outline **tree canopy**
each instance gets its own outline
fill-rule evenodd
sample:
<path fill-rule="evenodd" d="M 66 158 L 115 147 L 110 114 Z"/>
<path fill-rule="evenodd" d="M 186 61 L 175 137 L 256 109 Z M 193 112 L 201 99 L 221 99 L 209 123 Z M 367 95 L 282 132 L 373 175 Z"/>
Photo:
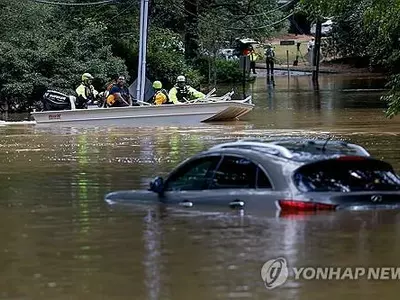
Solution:
<path fill-rule="evenodd" d="M 96 79 L 94 83 L 101 90 L 115 74 L 124 74 L 134 80 L 137 75 L 139 32 L 139 0 L 102 1 L 92 0 L 56 0 L 52 1 L 20 0 L 0 0 L 3 21 L 0 26 L 0 102 L 8 102 L 21 107 L 26 107 L 30 98 L 36 97 L 35 91 L 40 87 L 47 87 L 71 94 L 80 81 L 81 73 L 90 72 Z M 193 58 L 184 55 L 194 51 L 196 59 L 207 53 L 211 53 L 235 37 L 264 37 L 270 35 L 281 27 L 284 22 L 273 23 L 284 17 L 284 12 L 280 10 L 275 0 L 242 0 L 235 2 L 224 0 L 161 0 L 149 2 L 149 19 L 147 63 L 147 76 L 171 84 L 179 74 L 185 74 L 193 85 L 198 85 L 204 76 L 197 68 Z M 103 5 L 89 5 L 95 2 Z"/>

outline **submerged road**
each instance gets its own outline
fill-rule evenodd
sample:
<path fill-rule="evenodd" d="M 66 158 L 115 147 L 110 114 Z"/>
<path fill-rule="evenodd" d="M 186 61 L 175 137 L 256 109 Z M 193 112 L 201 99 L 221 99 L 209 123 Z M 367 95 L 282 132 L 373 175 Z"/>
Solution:
<path fill-rule="evenodd" d="M 289 278 L 279 289 L 267 290 L 261 277 L 261 268 L 268 259 L 284 257 L 290 267 L 326 266 L 341 267 L 396 267 L 400 265 L 400 212 L 342 212 L 318 215 L 278 215 L 274 212 L 262 212 L 253 215 L 224 212 L 169 208 L 156 205 L 110 206 L 102 200 L 106 193 L 120 189 L 147 188 L 150 180 L 156 175 L 164 176 L 183 159 L 217 143 L 247 137 L 279 138 L 284 137 L 333 137 L 361 144 L 375 156 L 388 161 L 399 171 L 400 167 L 399 117 L 389 120 L 383 116 L 384 104 L 379 99 L 381 92 L 357 92 L 357 90 L 382 88 L 382 82 L 358 77 L 329 76 L 320 78 L 320 93 L 314 93 L 308 76 L 298 76 L 293 78 L 277 77 L 275 87 L 267 85 L 265 78 L 257 78 L 247 91 L 254 96 L 255 110 L 242 122 L 185 127 L 165 127 L 149 128 L 110 126 L 102 127 L 0 126 L 0 162 L 0 206 L 1 270 L 0 295 L 2 299 L 136 299 L 308 299 L 393 299 L 398 296 L 399 286 L 396 280 L 314 280 Z"/>

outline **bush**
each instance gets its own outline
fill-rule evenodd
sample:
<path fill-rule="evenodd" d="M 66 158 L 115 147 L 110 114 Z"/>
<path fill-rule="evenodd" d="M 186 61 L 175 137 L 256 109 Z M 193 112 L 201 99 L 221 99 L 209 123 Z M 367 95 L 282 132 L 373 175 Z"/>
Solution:
<path fill-rule="evenodd" d="M 211 82 L 213 82 L 214 70 L 215 65 L 215 69 L 216 81 L 217 83 L 238 82 L 242 80 L 242 76 L 243 74 L 240 68 L 239 64 L 239 60 L 227 60 L 220 58 L 216 58 L 214 62 L 212 58 L 205 56 L 199 58 L 195 63 L 195 67 L 203 77 L 203 83 L 208 82 L 209 77 Z M 209 67 L 211 63 L 211 68 Z"/>
<path fill-rule="evenodd" d="M 202 79 L 200 73 L 192 68 L 185 60 L 184 52 L 182 48 L 182 42 L 180 36 L 170 30 L 166 29 L 151 27 L 149 31 L 149 36 L 147 48 L 146 67 L 146 77 L 152 81 L 158 80 L 162 82 L 164 88 L 169 90 L 175 83 L 177 76 L 183 75 L 187 78 L 187 82 L 194 87 L 198 87 Z M 138 41 L 133 40 L 124 44 L 122 43 L 115 47 L 118 55 L 119 55 L 127 61 L 129 57 L 128 69 L 130 73 L 135 79 L 137 76 L 137 67 L 139 49 L 138 48 Z"/>
<path fill-rule="evenodd" d="M 216 73 L 217 81 L 220 82 L 237 82 L 242 80 L 243 73 L 239 65 L 239 60 L 230 60 L 218 59 L 216 62 L 216 68 L 217 72 Z"/>

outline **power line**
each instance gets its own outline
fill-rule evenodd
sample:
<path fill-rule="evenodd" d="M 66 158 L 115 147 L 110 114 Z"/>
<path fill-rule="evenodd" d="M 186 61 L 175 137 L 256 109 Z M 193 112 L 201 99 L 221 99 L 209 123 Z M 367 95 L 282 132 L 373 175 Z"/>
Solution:
<path fill-rule="evenodd" d="M 283 18 L 275 22 L 262 26 L 256 27 L 238 28 L 230 28 L 228 29 L 235 30 L 252 30 L 263 29 L 265 28 L 274 26 L 280 23 L 281 23 L 287 19 L 291 16 L 295 14 L 295 11 L 292 11 L 292 12 Z"/>
<path fill-rule="evenodd" d="M 297 11 L 293 11 L 283 18 L 279 20 L 269 24 L 257 27 L 252 27 L 250 26 L 241 28 L 237 27 L 228 27 L 223 25 L 216 22 L 216 20 L 210 20 L 200 15 L 197 15 L 185 9 L 173 4 L 172 6 L 176 9 L 186 13 L 190 15 L 192 15 L 205 22 L 217 25 L 223 29 L 232 30 L 252 30 L 263 29 L 269 27 L 274 26 L 284 21 L 294 14 Z"/>
<path fill-rule="evenodd" d="M 116 3 L 119 1 L 117 0 L 106 0 L 94 2 L 80 3 L 62 2 L 58 2 L 43 0 L 31 0 L 31 1 L 42 4 L 56 5 L 67 6 L 85 6 L 100 5 L 107 4 Z"/>
<path fill-rule="evenodd" d="M 137 4 L 133 3 L 131 4 L 127 7 L 121 11 L 116 15 L 111 18 L 108 19 L 108 21 L 110 21 L 114 20 L 122 15 L 129 10 L 135 5 Z"/>
<path fill-rule="evenodd" d="M 267 16 L 267 15 L 279 10 L 286 6 L 287 6 L 293 2 L 295 0 L 292 0 L 288 2 L 271 10 L 264 12 L 256 14 L 240 15 L 233 15 L 236 16 L 252 17 L 263 16 Z"/>
<path fill-rule="evenodd" d="M 121 11 L 117 13 L 117 14 L 110 18 L 107 18 L 108 22 L 109 21 L 115 20 L 118 16 L 119 17 L 128 10 L 132 8 L 134 4 L 135 5 L 136 5 L 136 1 L 134 0 L 128 0 L 130 1 L 125 1 L 130 3 L 132 4 L 128 4 L 127 3 L 128 7 L 124 9 L 121 8 Z M 98 5 L 100 6 L 96 9 L 93 9 L 91 12 L 92 15 L 96 15 L 98 13 L 102 11 L 103 7 L 104 6 Z M 119 4 L 122 6 L 120 7 L 125 7 L 122 5 L 126 3 L 122 3 L 117 0 L 114 0 L 116 5 Z"/>
<path fill-rule="evenodd" d="M 274 8 L 268 11 L 255 14 L 246 14 L 244 15 L 232 14 L 232 16 L 239 17 L 252 17 L 263 16 L 267 16 L 267 15 L 277 11 L 293 3 L 296 0 L 289 0 L 289 1 L 285 3 L 280 6 Z M 198 6 L 198 4 L 193 2 L 189 0 L 185 0 L 185 1 L 194 6 Z M 190 15 L 190 12 L 189 13 Z"/>

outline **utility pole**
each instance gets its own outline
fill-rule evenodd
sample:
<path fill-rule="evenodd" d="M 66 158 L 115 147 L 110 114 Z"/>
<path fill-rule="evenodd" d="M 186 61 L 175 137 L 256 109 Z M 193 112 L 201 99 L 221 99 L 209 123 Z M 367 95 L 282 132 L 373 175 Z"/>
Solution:
<path fill-rule="evenodd" d="M 140 13 L 140 32 L 139 51 L 138 74 L 136 90 L 136 97 L 138 101 L 145 101 L 144 97 L 144 93 L 146 77 L 146 68 L 147 40 L 148 18 L 148 0 L 141 0 Z"/>
<path fill-rule="evenodd" d="M 316 24 L 316 30 L 315 43 L 313 49 L 313 67 L 312 78 L 313 82 L 318 82 L 319 67 L 320 59 L 321 34 L 322 24 L 322 23 L 320 19 L 321 18 L 318 18 Z"/>

